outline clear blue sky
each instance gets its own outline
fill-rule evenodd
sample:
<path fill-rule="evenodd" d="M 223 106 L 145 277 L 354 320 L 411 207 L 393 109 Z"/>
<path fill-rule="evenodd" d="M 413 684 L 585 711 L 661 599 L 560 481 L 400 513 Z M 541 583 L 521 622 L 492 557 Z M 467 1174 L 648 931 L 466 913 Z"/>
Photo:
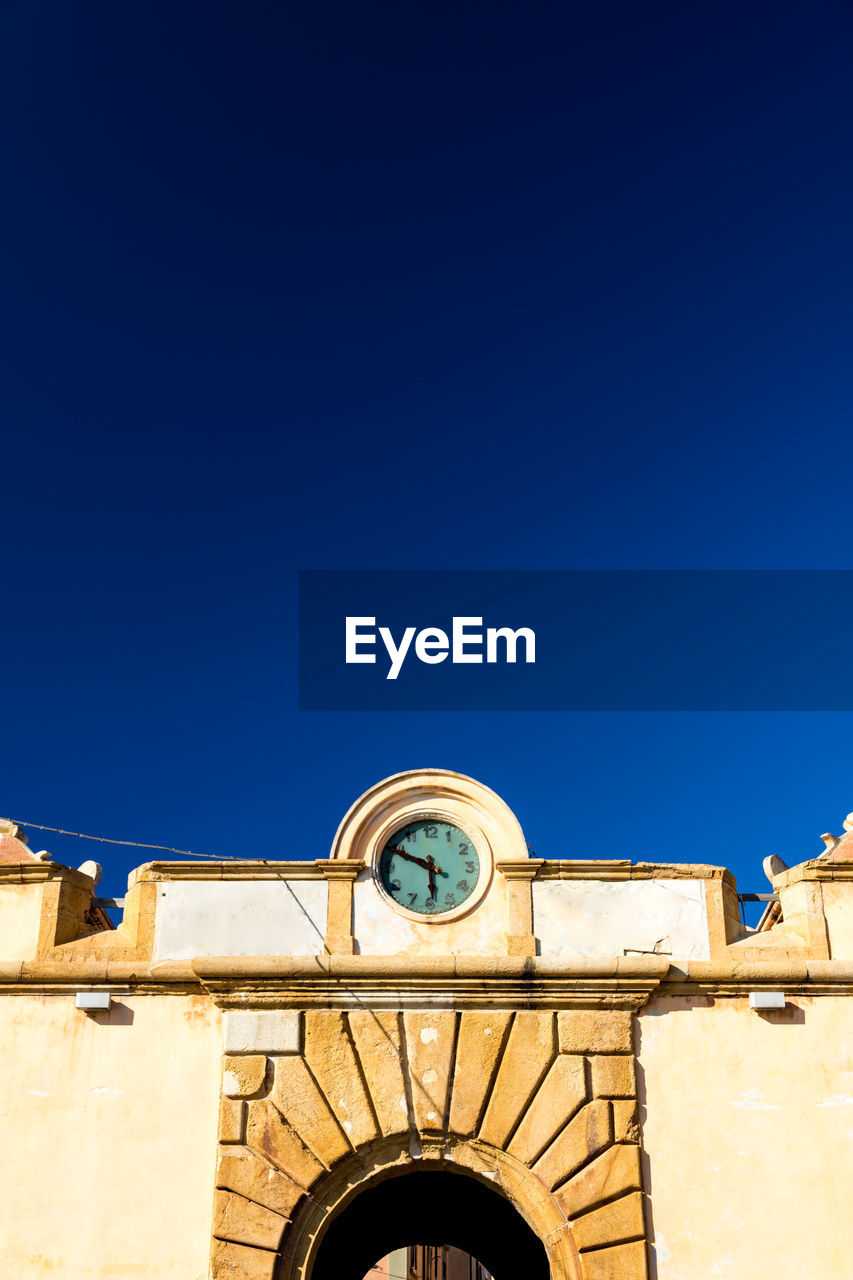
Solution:
<path fill-rule="evenodd" d="M 31 1 L 0 6 L 0 117 L 3 121 L 3 590 L 0 812 L 14 818 L 210 852 L 288 858 L 325 856 L 342 811 L 377 778 L 424 763 L 467 771 L 497 789 L 517 811 L 537 854 L 726 862 L 746 889 L 765 889 L 759 860 L 771 850 L 794 862 L 820 851 L 816 836 L 853 808 L 849 715 L 300 714 L 296 709 L 295 576 L 298 568 L 853 567 L 849 495 L 851 426 L 853 5 L 837 0 L 394 5 Z M 103 891 L 120 893 L 136 854 L 32 833 L 33 844 L 73 863 L 94 855 L 106 864 Z"/>

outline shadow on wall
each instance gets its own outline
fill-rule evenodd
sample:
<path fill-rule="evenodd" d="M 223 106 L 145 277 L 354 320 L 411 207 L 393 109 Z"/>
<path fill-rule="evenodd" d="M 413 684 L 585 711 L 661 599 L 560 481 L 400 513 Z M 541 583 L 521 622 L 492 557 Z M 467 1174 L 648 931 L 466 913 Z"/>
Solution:
<path fill-rule="evenodd" d="M 652 1172 L 649 1158 L 642 1141 L 647 1115 L 647 1091 L 645 1074 L 642 1064 L 642 1039 L 645 1020 L 658 1016 L 664 1016 L 664 1010 L 655 1011 L 653 1005 L 641 1011 L 639 1016 L 634 1019 L 634 1052 L 635 1056 L 638 1117 L 641 1139 L 641 1159 L 644 1215 L 646 1230 L 649 1280 L 658 1280 L 657 1251 L 652 1204 L 653 1200 Z M 678 1011 L 687 1012 L 693 1009 L 713 1007 L 714 1001 L 712 997 L 673 999 L 668 1003 L 666 1012 L 671 1013 Z"/>
<path fill-rule="evenodd" d="M 637 1103 L 637 1115 L 641 1137 L 640 1153 L 643 1194 L 643 1207 L 646 1231 L 649 1280 L 658 1280 L 657 1258 L 652 1207 L 652 1180 L 650 1162 L 642 1141 L 647 1113 L 647 1093 L 645 1075 L 641 1062 L 641 1053 L 643 1026 L 641 1017 L 634 1017 L 634 1024 Z"/>
<path fill-rule="evenodd" d="M 131 1026 L 134 1021 L 134 1012 L 131 1007 L 113 999 L 108 1010 L 98 1010 L 87 1012 L 85 1016 L 97 1025 L 113 1027 L 122 1026 Z"/>

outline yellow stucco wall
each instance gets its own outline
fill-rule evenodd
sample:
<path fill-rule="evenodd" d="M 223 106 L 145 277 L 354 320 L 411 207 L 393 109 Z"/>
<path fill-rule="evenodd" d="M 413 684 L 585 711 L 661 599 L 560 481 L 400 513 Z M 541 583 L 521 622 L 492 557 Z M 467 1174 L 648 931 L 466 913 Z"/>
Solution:
<path fill-rule="evenodd" d="M 851 1274 L 848 1190 L 853 1178 L 853 1002 L 848 997 L 791 998 L 785 1011 L 763 1015 L 750 1010 L 744 998 L 655 998 L 640 1015 L 639 1080 L 657 1280 L 743 1280 L 747 1277 L 800 1280 L 807 1276 L 840 1279 Z"/>
<path fill-rule="evenodd" d="M 204 996 L 117 996 L 111 1011 L 93 1017 L 75 1009 L 72 995 L 11 996 L 0 999 L 0 1152 L 0 1275 L 21 1280 L 142 1280 L 203 1280 L 208 1275 L 220 1062 L 219 1013 Z"/>
<path fill-rule="evenodd" d="M 823 906 L 829 938 L 831 956 L 835 959 L 853 960 L 853 894 L 849 882 L 834 883 L 826 882 L 821 885 Z"/>
<path fill-rule="evenodd" d="M 10 884 L 0 886 L 0 948 L 2 960 L 28 960 L 35 955 L 39 933 L 43 888 L 41 884 L 26 885 Z"/>

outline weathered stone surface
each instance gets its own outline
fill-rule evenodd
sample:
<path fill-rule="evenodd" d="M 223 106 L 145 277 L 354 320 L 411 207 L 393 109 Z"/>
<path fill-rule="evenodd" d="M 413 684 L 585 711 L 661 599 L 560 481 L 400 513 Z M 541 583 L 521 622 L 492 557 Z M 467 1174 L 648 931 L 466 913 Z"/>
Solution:
<path fill-rule="evenodd" d="M 277 1257 L 276 1253 L 227 1241 L 215 1240 L 211 1259 L 211 1280 L 274 1280 Z"/>
<path fill-rule="evenodd" d="M 308 1011 L 305 1015 L 305 1058 L 327 1101 L 352 1145 L 356 1147 L 375 1139 L 378 1131 L 356 1057 L 351 1043 L 343 1014 L 335 1011 Z"/>
<path fill-rule="evenodd" d="M 546 1077 L 529 1106 L 507 1150 L 525 1164 L 532 1164 L 544 1150 L 584 1101 L 586 1092 L 584 1059 L 578 1056 L 560 1055 L 554 1061 Z"/>
<path fill-rule="evenodd" d="M 408 1132 L 409 1126 L 406 1086 L 402 1068 L 401 1036 L 399 1014 L 388 1011 L 357 1010 L 350 1012 L 347 1016 L 377 1117 L 384 1136 Z"/>
<path fill-rule="evenodd" d="M 404 1019 L 407 1058 L 410 1073 L 412 1101 L 416 1125 L 422 1131 L 440 1131 L 445 1129 L 449 1088 L 456 1046 L 457 1014 L 447 1011 L 430 1012 L 405 1012 Z"/>
<path fill-rule="evenodd" d="M 233 1191 L 268 1208 L 285 1217 L 289 1217 L 304 1194 L 303 1190 L 267 1164 L 247 1148 L 237 1149 L 229 1147 L 220 1150 L 216 1179 L 217 1188 Z"/>
<path fill-rule="evenodd" d="M 556 1054 L 554 1016 L 551 1012 L 523 1011 L 515 1014 L 506 1049 L 498 1069 L 498 1073 L 481 1128 L 480 1137 L 484 1141 L 502 1149 Z"/>
<path fill-rule="evenodd" d="M 329 1168 L 349 1153 L 350 1148 L 332 1112 L 301 1057 L 285 1056 L 276 1061 L 275 1074 L 271 1097 L 276 1106 L 307 1147 Z"/>
<path fill-rule="evenodd" d="M 627 1100 L 616 1100 L 612 1103 L 614 1122 L 614 1141 L 619 1142 L 635 1143 L 639 1141 L 639 1126 L 637 1104 L 636 1098 Z"/>
<path fill-rule="evenodd" d="M 458 1037 L 449 1126 L 452 1132 L 465 1136 L 472 1136 L 478 1128 L 497 1066 L 511 1014 L 504 1012 L 491 1012 L 467 1011 L 462 1013 Z"/>
<path fill-rule="evenodd" d="M 636 1094 L 635 1066 L 633 1057 L 621 1056 L 594 1056 L 591 1060 L 593 1094 L 597 1097 L 620 1098 L 633 1098 Z"/>
<path fill-rule="evenodd" d="M 218 1131 L 219 1141 L 225 1143 L 239 1143 L 243 1141 L 245 1121 L 245 1103 L 226 1097 L 222 1097 L 220 1104 L 219 1127 Z"/>
<path fill-rule="evenodd" d="M 573 1218 L 587 1211 L 602 1201 L 628 1191 L 642 1189 L 639 1147 L 632 1145 L 615 1145 L 608 1148 L 578 1172 L 554 1195 L 568 1218 Z"/>
<path fill-rule="evenodd" d="M 223 1091 L 226 1096 L 233 1098 L 248 1098 L 261 1096 L 265 1090 L 267 1062 L 266 1057 L 257 1055 L 245 1056 L 225 1056 L 223 1063 Z"/>
<path fill-rule="evenodd" d="M 267 1010 L 263 1011 L 230 1011 L 225 1014 L 223 1020 L 223 1047 L 226 1054 L 298 1053 L 300 1048 L 299 1013 L 291 1010 Z"/>
<path fill-rule="evenodd" d="M 288 1220 L 266 1207 L 227 1190 L 217 1190 L 214 1205 L 213 1232 L 217 1238 L 268 1249 L 277 1249 Z"/>
<path fill-rule="evenodd" d="M 500 1165 L 493 1152 L 487 1149 L 466 1143 L 456 1143 L 451 1141 L 446 1148 L 445 1157 L 448 1161 L 479 1174 L 484 1174 L 492 1180 L 499 1171 Z"/>
<path fill-rule="evenodd" d="M 574 1220 L 572 1224 L 572 1234 L 579 1250 L 593 1249 L 603 1245 L 627 1241 L 644 1235 L 644 1225 L 642 1195 L 639 1191 L 633 1191 L 619 1199 L 596 1208 Z"/>
<path fill-rule="evenodd" d="M 268 1101 L 250 1102 L 246 1136 L 247 1145 L 305 1189 L 309 1189 L 324 1172 L 323 1166 L 305 1146 L 274 1105 Z"/>
<path fill-rule="evenodd" d="M 584 1255 L 583 1260 L 584 1276 L 585 1280 L 646 1280 L 648 1276 L 645 1245 L 643 1240 L 603 1249 Z"/>
<path fill-rule="evenodd" d="M 560 1053 L 574 1054 L 599 1053 L 632 1053 L 632 1016 L 630 1012 L 618 1010 L 568 1010 L 559 1012 L 557 1016 Z"/>
<path fill-rule="evenodd" d="M 580 1165 L 603 1149 L 611 1140 L 611 1119 L 609 1102 L 596 1100 L 587 1104 L 569 1123 L 535 1164 L 534 1171 L 549 1188 L 553 1188 L 567 1179 Z"/>

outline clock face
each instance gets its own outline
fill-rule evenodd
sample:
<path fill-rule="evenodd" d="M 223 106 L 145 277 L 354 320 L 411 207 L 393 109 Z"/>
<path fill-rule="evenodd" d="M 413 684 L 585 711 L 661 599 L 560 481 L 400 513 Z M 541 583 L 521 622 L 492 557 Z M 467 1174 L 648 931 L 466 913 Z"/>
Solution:
<path fill-rule="evenodd" d="M 426 916 L 438 916 L 455 909 L 474 893 L 480 877 L 480 863 L 475 847 L 468 836 L 450 823 L 433 819 L 416 819 L 394 833 L 386 843 L 379 860 L 379 873 L 384 888 L 395 901 L 408 910 Z"/>

